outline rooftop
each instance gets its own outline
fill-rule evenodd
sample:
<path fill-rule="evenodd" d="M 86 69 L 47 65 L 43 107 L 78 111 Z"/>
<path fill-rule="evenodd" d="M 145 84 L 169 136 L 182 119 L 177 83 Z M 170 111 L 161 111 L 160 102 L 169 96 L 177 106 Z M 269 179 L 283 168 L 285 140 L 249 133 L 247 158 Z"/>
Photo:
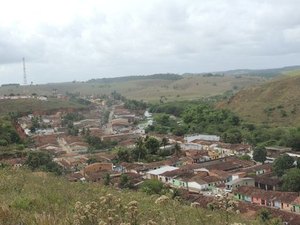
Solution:
<path fill-rule="evenodd" d="M 160 175 L 166 172 L 175 170 L 179 169 L 179 168 L 171 166 L 164 166 L 158 169 L 152 170 L 151 170 L 146 173 L 150 174 L 155 175 Z"/>

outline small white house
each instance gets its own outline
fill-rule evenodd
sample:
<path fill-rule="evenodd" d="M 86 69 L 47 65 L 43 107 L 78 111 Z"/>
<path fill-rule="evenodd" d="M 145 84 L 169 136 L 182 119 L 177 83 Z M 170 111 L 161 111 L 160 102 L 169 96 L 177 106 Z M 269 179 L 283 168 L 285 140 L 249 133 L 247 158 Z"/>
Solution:
<path fill-rule="evenodd" d="M 162 181 L 162 182 L 166 182 L 166 180 L 164 176 L 161 176 L 163 173 L 176 170 L 180 168 L 177 167 L 169 166 L 164 166 L 160 168 L 159 169 L 151 170 L 147 172 L 146 173 L 146 178 L 149 179 L 156 179 Z"/>

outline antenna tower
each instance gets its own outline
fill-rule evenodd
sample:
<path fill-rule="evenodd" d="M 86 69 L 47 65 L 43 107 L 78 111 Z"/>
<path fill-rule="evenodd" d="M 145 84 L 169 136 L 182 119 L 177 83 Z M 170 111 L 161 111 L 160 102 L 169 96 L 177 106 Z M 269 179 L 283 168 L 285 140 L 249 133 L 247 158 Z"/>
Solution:
<path fill-rule="evenodd" d="M 27 81 L 26 70 L 25 63 L 25 59 L 23 56 L 23 84 L 26 85 L 27 85 Z"/>

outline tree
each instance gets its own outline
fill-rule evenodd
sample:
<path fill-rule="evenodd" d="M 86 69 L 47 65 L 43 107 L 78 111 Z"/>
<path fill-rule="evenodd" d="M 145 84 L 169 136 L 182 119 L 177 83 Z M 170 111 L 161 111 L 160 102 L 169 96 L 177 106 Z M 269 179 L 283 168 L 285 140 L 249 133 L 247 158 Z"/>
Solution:
<path fill-rule="evenodd" d="M 242 141 L 242 136 L 241 132 L 237 129 L 231 129 L 229 130 L 224 133 L 223 132 L 222 138 L 224 142 L 235 144 L 233 143 L 241 143 Z"/>
<path fill-rule="evenodd" d="M 160 145 L 159 141 L 155 138 L 153 137 L 149 137 L 145 142 L 145 146 L 147 150 L 148 154 L 156 154 L 159 149 Z"/>
<path fill-rule="evenodd" d="M 253 159 L 258 162 L 264 163 L 266 159 L 267 153 L 266 149 L 264 149 L 266 148 L 262 146 L 258 146 L 254 149 L 253 154 Z"/>
<path fill-rule="evenodd" d="M 278 157 L 274 162 L 273 166 L 273 170 L 276 175 L 281 177 L 285 172 L 287 170 L 293 167 L 294 167 L 294 159 L 290 156 L 286 154 L 283 155 Z"/>
<path fill-rule="evenodd" d="M 98 160 L 94 157 L 92 157 L 87 160 L 88 165 L 98 162 Z"/>
<path fill-rule="evenodd" d="M 248 155 L 241 155 L 243 156 L 239 157 L 241 160 L 250 161 L 251 159 L 252 158 Z"/>
<path fill-rule="evenodd" d="M 297 129 L 291 129 L 288 135 L 286 142 L 286 146 L 292 147 L 292 148 L 296 150 L 300 150 L 300 130 L 299 128 Z"/>
<path fill-rule="evenodd" d="M 106 185 L 106 186 L 110 185 L 111 179 L 111 178 L 109 173 L 106 173 L 104 177 L 104 185 Z"/>
<path fill-rule="evenodd" d="M 178 143 L 177 141 L 174 147 L 174 153 L 178 158 L 182 153 L 181 147 Z"/>
<path fill-rule="evenodd" d="M 47 172 L 52 172 L 58 175 L 61 175 L 63 171 L 62 167 L 52 160 L 52 158 L 50 154 L 45 152 L 30 152 L 27 159 L 25 163 L 31 170 L 43 170 Z"/>
<path fill-rule="evenodd" d="M 143 137 L 138 137 L 135 142 L 136 147 L 140 149 L 140 148 L 144 147 L 144 141 Z"/>
<path fill-rule="evenodd" d="M 119 161 L 122 162 L 129 162 L 131 161 L 130 157 L 131 158 L 129 150 L 124 148 L 118 148 L 117 155 Z"/>
<path fill-rule="evenodd" d="M 289 169 L 283 177 L 283 189 L 286 191 L 299 192 L 300 190 L 300 169 L 296 168 L 291 168 L 293 169 Z"/>
<path fill-rule="evenodd" d="M 161 141 L 161 145 L 165 148 L 166 144 L 167 146 L 168 144 L 169 143 L 167 138 L 165 137 L 163 137 Z"/>
<path fill-rule="evenodd" d="M 153 194 L 160 194 L 163 189 L 163 183 L 157 180 L 156 180 L 150 179 L 152 180 L 148 180 L 144 181 L 141 187 L 141 190 L 147 193 L 148 194 L 152 195 Z"/>
<path fill-rule="evenodd" d="M 30 169 L 34 170 L 39 168 L 47 164 L 52 161 L 50 154 L 43 152 L 30 152 L 27 159 L 25 163 Z"/>
<path fill-rule="evenodd" d="M 119 183 L 120 188 L 129 188 L 129 189 L 133 188 L 133 186 L 132 182 L 130 178 L 127 174 L 122 174 L 120 177 L 120 185 Z"/>
<path fill-rule="evenodd" d="M 300 158 L 297 158 L 296 163 L 296 167 L 300 169 Z"/>
<path fill-rule="evenodd" d="M 264 223 L 265 223 L 271 219 L 271 214 L 269 210 L 265 209 L 261 209 L 258 214 L 258 216 L 261 222 Z"/>

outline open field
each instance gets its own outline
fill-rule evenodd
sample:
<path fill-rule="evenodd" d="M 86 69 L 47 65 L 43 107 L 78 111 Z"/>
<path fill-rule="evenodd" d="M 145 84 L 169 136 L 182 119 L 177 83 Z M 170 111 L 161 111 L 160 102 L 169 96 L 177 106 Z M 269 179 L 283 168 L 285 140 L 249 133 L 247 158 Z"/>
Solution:
<path fill-rule="evenodd" d="M 69 101 L 67 100 L 62 100 L 54 98 L 50 98 L 46 101 L 43 101 L 35 99 L 25 99 L 7 100 L 9 99 L 4 100 L 0 100 L 0 115 L 5 115 L 11 112 L 27 113 L 37 111 L 48 111 L 60 109 L 76 109 L 83 108 L 84 106 L 78 103 Z"/>
<path fill-rule="evenodd" d="M 113 79 L 109 81 L 103 80 L 97 81 L 83 82 L 63 83 L 39 85 L 13 87 L 9 86 L 0 88 L 0 95 L 8 95 L 12 93 L 17 94 L 21 94 L 25 92 L 29 94 L 36 93 L 40 95 L 45 95 L 49 96 L 53 94 L 54 88 L 58 94 L 65 94 L 66 92 L 73 93 L 79 93 L 82 95 L 95 95 L 108 94 L 115 90 L 128 98 L 153 102 L 158 101 L 162 96 L 166 97 L 168 101 L 181 100 L 187 100 L 198 99 L 204 97 L 218 95 L 222 94 L 227 91 L 236 91 L 240 89 L 265 82 L 266 78 L 251 76 L 215 76 L 207 77 L 200 75 L 187 75 L 175 80 L 153 78 L 151 79 L 139 79 L 139 78 L 121 81 Z"/>

